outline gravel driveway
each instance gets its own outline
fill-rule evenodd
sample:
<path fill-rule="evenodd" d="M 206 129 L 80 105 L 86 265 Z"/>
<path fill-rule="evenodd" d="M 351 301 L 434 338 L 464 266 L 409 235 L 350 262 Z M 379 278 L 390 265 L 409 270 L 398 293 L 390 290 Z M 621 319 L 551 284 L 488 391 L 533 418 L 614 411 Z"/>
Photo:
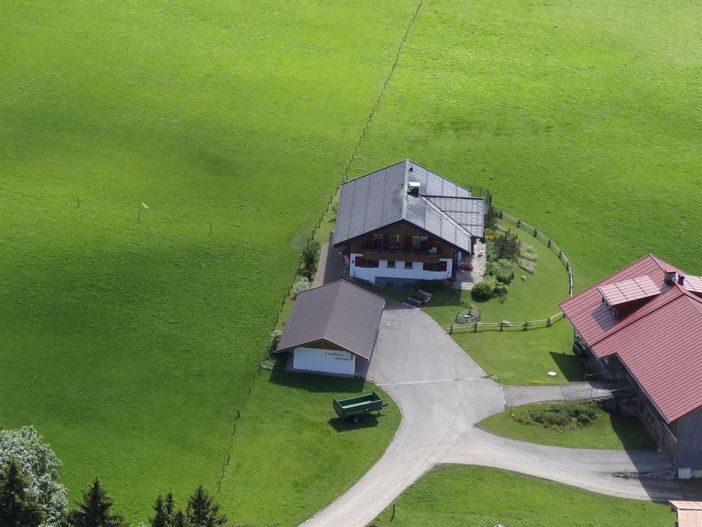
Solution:
<path fill-rule="evenodd" d="M 505 393 L 446 333 L 434 320 L 422 311 L 399 304 L 389 303 L 383 315 L 378 341 L 368 377 L 392 396 L 402 411 L 402 421 L 396 436 L 380 460 L 343 495 L 301 525 L 308 527 L 363 527 L 371 521 L 408 487 L 435 465 L 446 463 L 485 465 L 524 473 L 605 494 L 637 499 L 670 498 L 679 496 L 679 487 L 675 481 L 628 479 L 612 476 L 613 472 L 658 472 L 673 469 L 661 455 L 654 452 L 632 452 L 571 449 L 536 445 L 494 436 L 474 426 L 483 419 L 505 409 Z M 511 403 L 576 397 L 581 392 L 586 399 L 591 392 L 589 386 L 577 385 L 564 391 L 562 387 L 510 388 L 506 390 Z"/>

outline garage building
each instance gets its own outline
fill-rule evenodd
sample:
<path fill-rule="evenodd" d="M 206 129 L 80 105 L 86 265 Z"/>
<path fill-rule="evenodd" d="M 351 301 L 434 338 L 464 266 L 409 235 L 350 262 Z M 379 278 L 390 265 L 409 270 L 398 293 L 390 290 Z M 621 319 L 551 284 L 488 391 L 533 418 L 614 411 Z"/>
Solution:
<path fill-rule="evenodd" d="M 288 353 L 287 370 L 304 371 L 333 375 L 365 377 L 371 360 L 385 303 L 383 299 L 344 280 L 340 280 L 303 292 L 298 295 L 275 353 Z"/>

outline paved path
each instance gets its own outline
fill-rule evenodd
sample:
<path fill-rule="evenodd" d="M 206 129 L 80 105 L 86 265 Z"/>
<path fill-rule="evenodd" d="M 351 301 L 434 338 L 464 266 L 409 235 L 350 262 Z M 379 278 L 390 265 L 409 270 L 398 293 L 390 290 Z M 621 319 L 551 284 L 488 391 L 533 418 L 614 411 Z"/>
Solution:
<path fill-rule="evenodd" d="M 620 451 L 577 450 L 536 445 L 494 436 L 474 426 L 483 419 L 505 409 L 505 393 L 512 402 L 550 400 L 582 393 L 589 398 L 590 386 L 578 385 L 571 390 L 561 386 L 518 389 L 502 387 L 486 376 L 484 371 L 453 341 L 433 319 L 420 310 L 393 304 L 387 307 L 384 314 L 369 377 L 391 395 L 401 408 L 403 418 L 395 438 L 379 461 L 348 491 L 304 523 L 303 527 L 363 527 L 371 521 L 409 486 L 435 465 L 443 463 L 458 463 L 491 466 L 528 474 L 611 495 L 638 499 L 665 498 L 679 495 L 677 483 L 670 481 L 614 478 L 612 472 L 658 472 L 672 469 L 662 456 L 653 452 L 628 453 Z"/>
<path fill-rule="evenodd" d="M 317 271 L 313 280 L 312 287 L 318 287 L 331 282 L 342 279 L 344 271 L 344 262 L 337 249 L 332 246 L 330 236 L 330 241 L 323 244 L 320 248 L 320 255 L 317 267 Z"/>

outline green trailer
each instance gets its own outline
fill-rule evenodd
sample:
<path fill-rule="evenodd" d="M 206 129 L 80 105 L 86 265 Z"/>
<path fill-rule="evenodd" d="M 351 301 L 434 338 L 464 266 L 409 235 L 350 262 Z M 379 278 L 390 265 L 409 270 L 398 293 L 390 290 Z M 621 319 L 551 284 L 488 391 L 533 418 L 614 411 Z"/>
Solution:
<path fill-rule="evenodd" d="M 380 414 L 381 409 L 387 404 L 383 402 L 380 396 L 374 390 L 373 392 L 354 397 L 341 400 L 333 399 L 333 407 L 337 415 L 341 418 L 348 418 L 355 422 L 359 422 L 361 416 L 376 410 Z"/>

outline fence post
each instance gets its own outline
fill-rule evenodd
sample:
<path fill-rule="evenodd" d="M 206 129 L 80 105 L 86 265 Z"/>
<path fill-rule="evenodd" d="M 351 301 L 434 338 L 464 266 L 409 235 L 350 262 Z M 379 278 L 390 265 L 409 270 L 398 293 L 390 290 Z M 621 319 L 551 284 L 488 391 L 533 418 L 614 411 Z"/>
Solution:
<path fill-rule="evenodd" d="M 502 320 L 499 324 L 500 333 L 501 332 L 503 331 L 504 323 Z"/>
<path fill-rule="evenodd" d="M 536 237 L 538 236 L 538 231 L 535 227 L 533 231 L 533 236 Z"/>
<path fill-rule="evenodd" d="M 474 322 L 473 326 L 474 332 L 475 333 L 477 333 L 478 322 Z"/>
<path fill-rule="evenodd" d="M 528 328 L 530 324 L 528 321 L 524 321 L 523 325 L 523 329 L 525 332 Z"/>
<path fill-rule="evenodd" d="M 551 321 L 551 317 L 548 317 L 546 320 L 546 325 L 547 327 L 551 327 L 552 323 Z"/>
<path fill-rule="evenodd" d="M 552 242 L 550 238 L 547 241 L 547 247 L 550 248 L 551 248 Z"/>
<path fill-rule="evenodd" d="M 522 223 L 520 219 L 517 219 L 516 222 L 517 227 L 521 227 L 521 223 Z"/>
<path fill-rule="evenodd" d="M 449 334 L 451 334 L 453 333 L 453 324 L 450 325 Z"/>

